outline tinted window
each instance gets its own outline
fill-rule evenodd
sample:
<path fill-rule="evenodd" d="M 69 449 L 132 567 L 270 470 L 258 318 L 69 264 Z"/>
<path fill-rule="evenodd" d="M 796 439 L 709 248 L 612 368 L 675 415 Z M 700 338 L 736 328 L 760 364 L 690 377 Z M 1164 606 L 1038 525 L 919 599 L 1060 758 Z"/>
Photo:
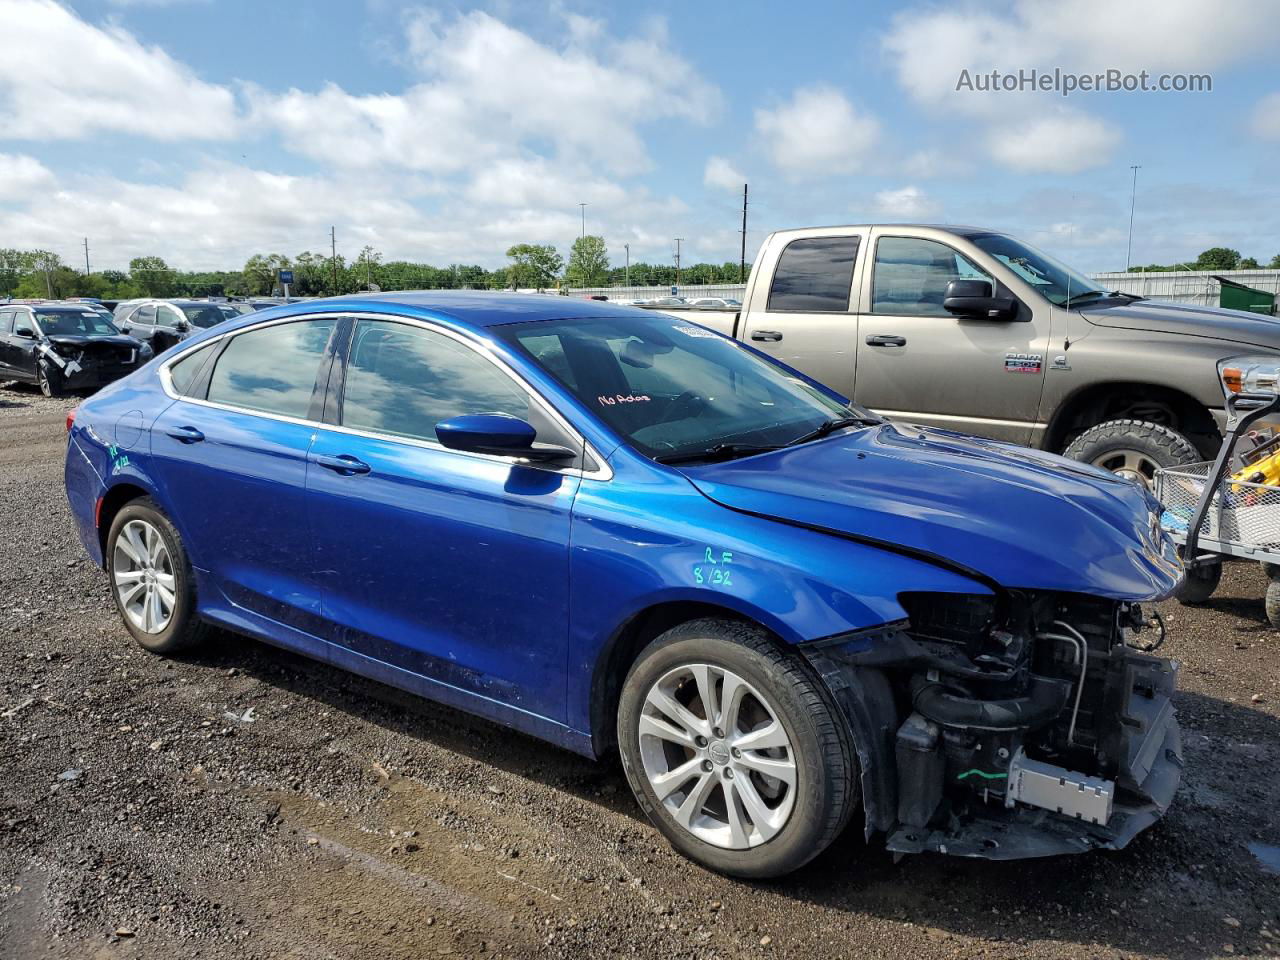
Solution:
<path fill-rule="evenodd" d="M 170 328 L 174 328 L 180 319 L 180 314 L 173 308 L 165 305 L 161 305 L 156 308 L 156 324 Z"/>
<path fill-rule="evenodd" d="M 156 306 L 148 304 L 140 307 L 128 318 L 130 322 L 137 324 L 154 325 L 156 314 Z"/>
<path fill-rule="evenodd" d="M 238 315 L 235 311 L 230 310 L 219 304 L 187 304 L 181 306 L 181 311 L 192 326 L 200 328 L 208 328 L 230 317 Z"/>
<path fill-rule="evenodd" d="M 36 316 L 39 327 L 46 336 L 84 336 L 89 337 L 118 335 L 119 332 L 109 320 L 95 312 L 78 310 L 68 311 L 38 310 Z"/>
<path fill-rule="evenodd" d="M 860 238 L 854 237 L 807 238 L 793 241 L 785 248 L 776 267 L 768 301 L 769 311 L 844 312 L 848 310 L 853 270 Z"/>
<path fill-rule="evenodd" d="M 202 367 L 211 355 L 216 344 L 210 344 L 186 355 L 174 363 L 169 368 L 170 378 L 175 392 L 181 395 L 185 395 L 199 374 Z"/>
<path fill-rule="evenodd" d="M 0 311 L 0 336 L 11 333 L 13 329 L 14 311 Z"/>
<path fill-rule="evenodd" d="M 307 417 L 321 359 L 335 323 L 334 317 L 275 325 L 248 331 L 234 337 L 219 357 L 210 380 L 207 399 L 233 406 L 298 418 Z"/>
<path fill-rule="evenodd" d="M 435 424 L 462 414 L 501 413 L 528 420 L 530 416 L 528 396 L 508 375 L 471 349 L 441 334 L 399 323 L 361 320 L 357 325 L 346 372 L 342 416 L 343 426 L 435 441 Z"/>
<path fill-rule="evenodd" d="M 873 312 L 885 314 L 939 316 L 951 316 L 942 307 L 947 284 L 954 279 L 992 279 L 964 256 L 942 243 L 924 239 L 885 237 L 877 241 L 873 277 Z"/>

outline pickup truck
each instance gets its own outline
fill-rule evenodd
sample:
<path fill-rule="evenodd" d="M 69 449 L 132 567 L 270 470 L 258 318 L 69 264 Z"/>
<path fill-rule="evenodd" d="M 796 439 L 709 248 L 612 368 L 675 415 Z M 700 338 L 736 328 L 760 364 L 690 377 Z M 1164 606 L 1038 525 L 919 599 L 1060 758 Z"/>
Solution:
<path fill-rule="evenodd" d="M 1237 360 L 1280 353 L 1280 322 L 1254 313 L 1153 301 L 1103 289 L 1088 278 L 1008 234 L 978 227 L 897 224 L 823 227 L 774 232 L 765 240 L 755 262 L 740 311 L 658 307 L 745 341 L 867 407 L 889 417 L 1032 446 L 1078 459 L 1149 484 L 1157 467 L 1213 458 L 1226 423 L 1225 398 Z"/>

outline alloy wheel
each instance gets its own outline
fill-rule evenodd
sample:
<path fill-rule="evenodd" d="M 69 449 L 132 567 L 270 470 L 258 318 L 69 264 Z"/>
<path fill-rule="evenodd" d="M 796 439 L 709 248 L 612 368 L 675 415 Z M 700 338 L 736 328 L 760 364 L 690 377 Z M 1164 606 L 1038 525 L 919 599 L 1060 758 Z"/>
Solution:
<path fill-rule="evenodd" d="M 170 556 L 159 529 L 144 520 L 131 520 L 122 527 L 116 539 L 112 566 L 114 586 L 121 610 L 136 628 L 148 634 L 162 633 L 172 619 L 176 602 L 175 579 Z"/>
<path fill-rule="evenodd" d="M 1160 465 L 1148 455 L 1136 449 L 1122 449 L 1109 451 L 1093 460 L 1091 464 L 1148 487 L 1153 486 L 1155 473 Z"/>
<path fill-rule="evenodd" d="M 763 694 L 741 676 L 719 666 L 695 662 L 668 671 L 648 690 L 638 723 L 639 747 L 645 774 L 657 799 L 680 826 L 704 842 L 726 849 L 745 850 L 766 843 L 783 829 L 793 810 L 797 787 L 797 766 L 790 736 Z"/>

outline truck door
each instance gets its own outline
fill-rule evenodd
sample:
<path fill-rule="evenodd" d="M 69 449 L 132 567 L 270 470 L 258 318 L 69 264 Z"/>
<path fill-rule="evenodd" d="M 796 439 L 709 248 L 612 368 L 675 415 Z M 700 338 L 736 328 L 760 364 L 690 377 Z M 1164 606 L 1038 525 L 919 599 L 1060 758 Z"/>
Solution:
<path fill-rule="evenodd" d="M 829 236 L 811 236 L 793 239 L 778 251 L 767 251 L 763 263 L 757 265 L 762 277 L 769 278 L 769 290 L 754 294 L 744 310 L 744 327 L 740 335 L 745 342 L 794 367 L 845 396 L 853 397 L 859 319 L 854 311 L 851 294 L 858 253 L 865 245 L 865 234 L 840 229 Z"/>
<path fill-rule="evenodd" d="M 893 235 L 892 229 L 874 231 L 872 258 L 862 298 L 855 397 L 859 403 L 887 416 L 1023 444 L 1031 443 L 1044 377 L 1044 357 L 1048 345 L 1049 315 L 1035 317 L 1028 306 L 1020 303 L 1015 320 L 959 318 L 947 312 L 942 305 L 947 284 L 954 279 L 987 279 L 997 296 L 1011 295 L 996 280 L 948 242 L 938 239 Z"/>

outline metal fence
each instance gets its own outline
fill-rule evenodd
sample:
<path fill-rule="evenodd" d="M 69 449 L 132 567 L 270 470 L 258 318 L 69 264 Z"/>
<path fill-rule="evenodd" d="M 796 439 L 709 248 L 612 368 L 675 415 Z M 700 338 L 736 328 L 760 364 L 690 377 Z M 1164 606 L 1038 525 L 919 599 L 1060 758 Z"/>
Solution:
<path fill-rule="evenodd" d="M 568 296 L 582 296 L 605 295 L 611 300 L 653 299 L 672 295 L 670 286 L 618 286 L 614 287 L 568 287 Z M 742 300 L 746 288 L 746 284 L 725 284 L 687 285 L 681 284 L 676 295 L 690 299 L 702 297 L 716 297 Z"/>
<path fill-rule="evenodd" d="M 1160 272 L 1143 273 L 1117 272 L 1092 274 L 1091 278 L 1105 287 L 1157 300 L 1173 301 L 1214 307 L 1219 304 L 1220 285 L 1214 277 L 1219 276 L 1253 288 L 1280 295 L 1280 270 L 1261 269 L 1255 270 Z"/>

